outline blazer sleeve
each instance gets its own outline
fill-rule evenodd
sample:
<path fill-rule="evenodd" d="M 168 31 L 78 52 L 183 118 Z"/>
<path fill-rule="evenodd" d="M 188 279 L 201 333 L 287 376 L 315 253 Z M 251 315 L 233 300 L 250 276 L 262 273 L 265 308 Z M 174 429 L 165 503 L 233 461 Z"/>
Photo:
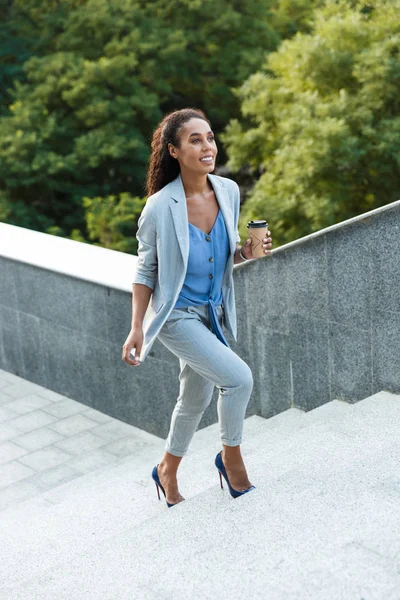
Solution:
<path fill-rule="evenodd" d="M 143 284 L 149 287 L 153 290 L 157 276 L 158 268 L 157 248 L 156 239 L 156 228 L 154 220 L 154 207 L 146 203 L 138 220 L 138 229 L 136 235 L 138 242 L 138 257 L 135 274 L 132 283 L 136 283 Z"/>
<path fill-rule="evenodd" d="M 235 186 L 234 187 L 234 193 L 235 207 L 234 205 L 235 213 L 236 237 L 236 243 L 240 245 L 241 239 L 239 233 L 238 227 L 238 223 L 240 214 L 240 189 L 237 183 L 235 182 L 234 181 Z"/>

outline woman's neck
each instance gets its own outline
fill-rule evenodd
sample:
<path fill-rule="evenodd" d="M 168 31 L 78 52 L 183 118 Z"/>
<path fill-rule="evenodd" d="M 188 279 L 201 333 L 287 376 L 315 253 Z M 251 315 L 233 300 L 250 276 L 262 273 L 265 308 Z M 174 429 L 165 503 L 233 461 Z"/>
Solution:
<path fill-rule="evenodd" d="M 181 171 L 181 177 L 185 193 L 187 198 L 203 196 L 207 196 L 213 189 L 208 180 L 207 174 L 203 174 L 187 173 Z"/>

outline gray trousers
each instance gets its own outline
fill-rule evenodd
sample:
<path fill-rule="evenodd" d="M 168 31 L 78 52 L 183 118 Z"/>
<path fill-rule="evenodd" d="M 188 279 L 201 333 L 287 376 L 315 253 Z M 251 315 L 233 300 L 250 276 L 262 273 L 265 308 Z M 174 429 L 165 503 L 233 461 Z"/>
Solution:
<path fill-rule="evenodd" d="M 219 340 L 211 330 L 211 326 L 208 316 L 208 305 L 173 309 L 158 336 L 159 341 L 180 359 L 180 392 L 172 415 L 170 428 L 165 447 L 166 451 L 176 456 L 184 456 L 205 410 L 210 403 L 215 385 L 219 390 L 217 409 L 222 444 L 229 446 L 241 445 L 245 414 L 253 386 L 253 379 L 251 369 L 241 358 Z M 223 321 L 223 306 L 217 306 L 217 315 L 221 325 Z"/>

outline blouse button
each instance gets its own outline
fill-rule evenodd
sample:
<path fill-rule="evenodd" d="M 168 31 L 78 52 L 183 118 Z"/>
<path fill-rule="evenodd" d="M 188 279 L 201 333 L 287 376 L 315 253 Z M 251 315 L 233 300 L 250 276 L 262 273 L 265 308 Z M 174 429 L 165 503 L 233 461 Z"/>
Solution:
<path fill-rule="evenodd" d="M 209 260 L 209 262 L 214 262 L 214 258 L 212 257 L 210 257 Z"/>
<path fill-rule="evenodd" d="M 206 236 L 205 240 L 206 238 L 206 241 L 210 242 L 208 241 L 211 241 L 211 237 L 210 236 Z"/>
<path fill-rule="evenodd" d="M 213 275 L 211 273 L 209 276 L 210 279 L 213 279 Z"/>

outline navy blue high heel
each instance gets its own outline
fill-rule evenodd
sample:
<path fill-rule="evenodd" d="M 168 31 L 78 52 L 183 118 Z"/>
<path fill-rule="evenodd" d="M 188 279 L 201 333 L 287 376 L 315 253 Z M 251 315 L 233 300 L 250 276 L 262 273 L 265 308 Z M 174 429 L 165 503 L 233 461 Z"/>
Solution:
<path fill-rule="evenodd" d="M 160 482 L 157 469 L 158 465 L 153 468 L 152 475 L 152 477 L 155 482 L 157 490 L 159 500 L 161 499 L 160 496 L 159 489 L 160 487 L 166 499 L 165 489 L 164 491 L 164 489 Z M 168 503 L 168 501 L 166 501 L 168 507 L 176 506 L 175 505 L 174 503 Z"/>
<path fill-rule="evenodd" d="M 221 488 L 223 489 L 222 478 L 222 474 L 225 479 L 228 485 L 229 491 L 232 497 L 235 498 L 239 497 L 253 489 L 255 489 L 255 485 L 252 485 L 247 489 L 243 491 L 239 491 L 232 488 L 230 484 L 222 458 L 222 450 L 216 456 L 215 461 L 215 465 L 219 472 Z"/>

